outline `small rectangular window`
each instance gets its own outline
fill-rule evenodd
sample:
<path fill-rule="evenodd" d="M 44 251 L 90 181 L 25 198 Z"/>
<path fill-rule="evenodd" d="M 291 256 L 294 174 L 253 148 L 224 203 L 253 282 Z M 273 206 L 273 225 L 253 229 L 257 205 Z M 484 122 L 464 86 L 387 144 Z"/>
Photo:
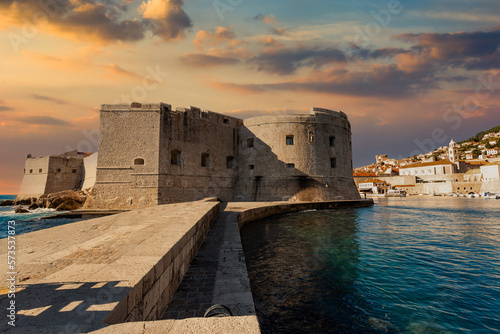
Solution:
<path fill-rule="evenodd" d="M 61 169 L 57 169 L 57 173 L 60 173 L 61 171 Z"/>
<path fill-rule="evenodd" d="M 336 140 L 335 136 L 331 136 L 330 135 L 329 140 L 330 147 L 335 147 L 335 138 Z"/>
<path fill-rule="evenodd" d="M 227 169 L 234 169 L 234 157 L 230 156 L 228 156 L 227 159 Z"/>
<path fill-rule="evenodd" d="M 201 160 L 201 167 L 210 167 L 210 155 L 206 153 L 204 153 L 203 155 L 202 153 Z"/>
<path fill-rule="evenodd" d="M 254 138 L 248 138 L 247 141 L 247 147 L 252 148 L 250 147 L 254 147 Z"/>
<path fill-rule="evenodd" d="M 76 169 L 72 169 L 72 173 L 77 173 L 77 170 Z"/>
<path fill-rule="evenodd" d="M 42 169 L 39 169 L 39 173 L 42 173 Z"/>
<path fill-rule="evenodd" d="M 30 173 L 33 173 L 33 169 L 30 169 Z"/>
<path fill-rule="evenodd" d="M 332 158 L 330 159 L 331 167 L 332 168 L 336 168 L 337 166 L 336 158 Z"/>
<path fill-rule="evenodd" d="M 225 124 L 229 124 L 229 119 L 225 119 L 227 118 L 223 119 L 223 123 Z"/>
<path fill-rule="evenodd" d="M 181 166 L 181 160 L 182 156 L 181 155 L 181 151 L 177 150 L 175 150 L 171 152 L 171 164 L 174 165 Z"/>
<path fill-rule="evenodd" d="M 294 145 L 294 136 L 292 135 L 287 135 L 286 138 L 286 145 Z"/>
<path fill-rule="evenodd" d="M 250 165 L 248 165 L 248 169 L 253 170 L 254 170 L 255 166 L 252 164 Z"/>
<path fill-rule="evenodd" d="M 285 165 L 287 166 L 285 167 L 290 168 L 295 168 L 295 164 L 293 163 L 289 163 Z"/>

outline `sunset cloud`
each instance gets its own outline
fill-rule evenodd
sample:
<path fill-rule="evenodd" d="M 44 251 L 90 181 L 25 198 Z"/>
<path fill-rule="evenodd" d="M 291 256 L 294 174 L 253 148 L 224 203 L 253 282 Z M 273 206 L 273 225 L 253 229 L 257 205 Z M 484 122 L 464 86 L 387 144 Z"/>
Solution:
<path fill-rule="evenodd" d="M 107 72 L 113 76 L 118 76 L 125 77 L 133 79 L 138 79 L 142 77 L 131 71 L 126 70 L 116 64 L 111 64 L 109 65 L 103 65 L 102 67 L 107 70 Z"/>
<path fill-rule="evenodd" d="M 207 46 L 217 46 L 223 43 L 229 42 L 235 39 L 236 35 L 232 28 L 222 27 L 217 27 L 214 32 L 203 30 L 198 31 L 194 39 L 193 44 L 197 49 L 202 50 Z"/>
<path fill-rule="evenodd" d="M 64 100 L 47 96 L 40 95 L 36 94 L 31 94 L 30 96 L 35 99 L 38 100 L 52 102 L 56 104 L 68 104 L 68 102 Z"/>
<path fill-rule="evenodd" d="M 325 71 L 313 71 L 308 77 L 281 82 L 268 84 L 245 84 L 223 83 L 222 82 L 212 83 L 212 87 L 219 89 L 226 89 L 245 94 L 260 93 L 272 91 L 306 92 L 333 95 L 342 95 L 364 97 L 384 97 L 401 98 L 416 95 L 426 91 L 438 87 L 432 75 L 424 72 L 416 72 L 409 74 L 402 71 L 394 64 L 388 65 L 374 65 L 369 70 L 363 71 L 351 71 L 341 68 L 335 68 Z"/>
<path fill-rule="evenodd" d="M 12 119 L 18 122 L 20 122 L 32 125 L 38 125 L 59 126 L 69 127 L 73 126 L 72 124 L 64 120 L 50 116 L 41 116 L 35 115 L 31 116 L 25 116 Z"/>
<path fill-rule="evenodd" d="M 184 36 L 184 31 L 193 26 L 190 18 L 183 9 L 184 0 L 148 0 L 147 2 L 143 2 L 140 7 L 140 11 L 144 19 L 150 20 L 154 34 L 161 37 L 164 40 L 173 40 L 185 37 Z"/>
<path fill-rule="evenodd" d="M 38 18 L 32 23 L 41 31 L 79 40 L 85 40 L 98 43 L 119 42 L 134 42 L 144 39 L 146 31 L 152 31 L 155 36 L 159 36 L 166 41 L 184 38 L 184 31 L 192 26 L 191 20 L 183 9 L 183 0 L 149 0 L 142 3 L 139 9 L 141 16 L 132 18 L 138 14 L 129 12 L 129 1 L 124 2 L 87 0 L 56 1 L 18 0 L 7 0 L 0 2 L 0 15 L 3 21 L 0 26 L 7 30 L 11 25 L 25 26 L 31 18 Z"/>
<path fill-rule="evenodd" d="M 211 67 L 225 65 L 231 65 L 235 64 L 239 62 L 239 60 L 235 58 L 225 57 L 221 57 L 209 55 L 201 54 L 189 54 L 181 57 L 180 59 L 183 64 L 188 66 L 197 67 Z"/>

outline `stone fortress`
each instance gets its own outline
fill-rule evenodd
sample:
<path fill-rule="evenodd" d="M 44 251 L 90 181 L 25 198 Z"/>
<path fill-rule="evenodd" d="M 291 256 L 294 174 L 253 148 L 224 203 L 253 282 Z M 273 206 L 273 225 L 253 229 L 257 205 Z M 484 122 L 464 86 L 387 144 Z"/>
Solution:
<path fill-rule="evenodd" d="M 224 201 L 325 201 L 360 198 L 352 176 L 351 128 L 345 113 L 319 108 L 312 108 L 310 114 L 261 116 L 243 120 L 194 107 L 173 109 L 166 103 L 152 104 L 128 104 L 102 105 L 100 117 L 100 135 L 93 190 L 85 205 L 85 209 L 130 209 L 154 206 L 161 204 L 199 200 L 208 197 L 216 197 Z M 63 183 L 69 189 L 75 188 L 73 183 Z M 47 183 L 60 182 L 47 179 Z"/>
<path fill-rule="evenodd" d="M 25 163 L 24 175 L 17 199 L 23 199 L 35 197 L 46 194 L 54 193 L 66 190 L 83 190 L 92 188 L 95 181 L 97 154 L 93 154 L 73 151 L 57 155 L 34 157 L 30 154 L 27 155 Z"/>

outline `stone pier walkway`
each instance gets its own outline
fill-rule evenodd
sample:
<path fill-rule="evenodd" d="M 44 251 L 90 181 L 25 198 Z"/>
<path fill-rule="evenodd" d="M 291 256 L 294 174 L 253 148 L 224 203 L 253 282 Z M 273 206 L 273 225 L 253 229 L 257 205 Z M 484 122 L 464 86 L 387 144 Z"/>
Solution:
<path fill-rule="evenodd" d="M 193 317 L 203 317 L 207 309 L 214 304 L 222 304 L 230 308 L 233 314 L 239 316 L 254 315 L 255 311 L 246 268 L 245 260 L 240 237 L 237 216 L 242 211 L 234 209 L 231 205 L 223 204 L 221 212 L 212 226 L 189 267 L 177 291 L 163 315 L 163 319 L 183 319 Z"/>

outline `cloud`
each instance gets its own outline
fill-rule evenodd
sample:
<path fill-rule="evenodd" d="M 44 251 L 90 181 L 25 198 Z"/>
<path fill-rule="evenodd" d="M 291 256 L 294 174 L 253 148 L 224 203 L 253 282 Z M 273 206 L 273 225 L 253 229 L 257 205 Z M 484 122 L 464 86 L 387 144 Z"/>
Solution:
<path fill-rule="evenodd" d="M 349 71 L 343 68 L 335 68 L 324 71 L 312 71 L 308 77 L 275 83 L 265 84 L 239 84 L 223 82 L 211 82 L 212 87 L 222 90 L 229 90 L 244 94 L 251 94 L 276 91 L 288 91 L 316 93 L 332 95 L 344 95 L 361 97 L 400 98 L 417 95 L 428 90 L 438 88 L 437 84 L 433 75 L 426 72 L 419 72 L 407 73 L 401 70 L 395 64 L 383 65 L 376 64 L 369 69 L 362 71 Z"/>
<path fill-rule="evenodd" d="M 236 35 L 232 28 L 233 27 L 226 28 L 228 27 L 217 27 L 214 32 L 203 30 L 198 31 L 193 42 L 193 43 L 199 50 L 203 50 L 207 46 L 217 46 L 223 43 L 229 42 L 235 39 Z"/>
<path fill-rule="evenodd" d="M 29 95 L 34 99 L 39 100 L 53 102 L 53 103 L 61 105 L 62 104 L 68 104 L 68 102 L 64 100 L 47 96 L 40 95 L 34 94 Z"/>
<path fill-rule="evenodd" d="M 277 40 L 270 36 L 260 36 L 262 37 L 257 37 L 257 41 L 261 44 L 267 47 L 272 49 L 275 48 L 281 48 L 285 47 L 285 45 Z"/>
<path fill-rule="evenodd" d="M 114 64 L 106 65 L 101 66 L 109 72 L 112 76 L 119 76 L 126 77 L 134 79 L 138 79 L 142 77 L 131 71 L 126 70 L 116 64 L 112 63 Z"/>
<path fill-rule="evenodd" d="M 148 0 L 147 2 L 143 2 L 140 7 L 140 11 L 144 19 L 150 20 L 153 32 L 165 40 L 174 40 L 184 37 L 184 30 L 185 30 L 193 26 L 190 18 L 182 8 L 184 1 L 182 0 Z"/>
<path fill-rule="evenodd" d="M 53 116 L 23 116 L 25 117 L 20 117 L 12 120 L 32 125 L 43 125 L 58 126 L 62 126 L 66 127 L 73 126 L 72 124 L 64 120 L 52 117 Z"/>
<path fill-rule="evenodd" d="M 279 27 L 277 28 L 273 28 L 271 29 L 271 33 L 275 35 L 281 35 L 279 36 L 285 35 L 287 34 L 289 30 L 288 28 Z"/>
<path fill-rule="evenodd" d="M 276 21 L 276 17 L 272 14 L 265 16 L 264 14 L 260 13 L 253 18 L 255 20 L 261 21 L 267 24 L 271 24 L 275 22 Z"/>
<path fill-rule="evenodd" d="M 199 54 L 187 54 L 180 58 L 181 62 L 185 65 L 195 67 L 212 67 L 226 65 L 231 65 L 235 64 L 239 62 L 239 60 L 235 58 L 225 57 L 220 57 L 211 55 Z"/>
<path fill-rule="evenodd" d="M 10 111 L 14 110 L 14 108 L 4 105 L 6 104 L 5 101 L 0 100 L 0 112 L 6 111 Z"/>
<path fill-rule="evenodd" d="M 141 4 L 140 9 L 141 17 L 129 11 L 128 1 L 119 2 L 115 1 L 77 0 L 42 1 L 34 0 L 5 0 L 0 3 L 0 15 L 3 21 L 0 26 L 7 28 L 13 25 L 24 26 L 27 18 L 37 17 L 39 21 L 37 28 L 42 31 L 79 40 L 84 40 L 104 44 L 111 42 L 132 42 L 144 39 L 146 31 L 152 30 L 153 34 L 167 41 L 184 37 L 184 30 L 192 26 L 191 20 L 182 8 L 184 0 L 149 0 Z"/>
<path fill-rule="evenodd" d="M 418 57 L 422 63 L 431 62 L 437 63 L 444 67 L 448 66 L 464 68 L 470 70 L 479 70 L 496 69 L 500 68 L 500 29 L 490 31 L 465 32 L 449 33 L 401 34 L 397 36 L 398 39 L 415 44 L 411 47 L 412 57 Z"/>
<path fill-rule="evenodd" d="M 285 75 L 294 74 L 299 68 L 307 67 L 317 69 L 326 65 L 333 64 L 346 63 L 347 61 L 366 60 L 382 58 L 386 57 L 391 58 L 397 55 L 407 53 L 407 51 L 399 48 L 385 48 L 373 50 L 362 48 L 355 45 L 351 45 L 348 50 L 337 47 L 328 47 L 324 48 L 303 46 L 295 48 L 268 49 L 248 61 L 257 66 L 257 70 L 274 74 Z"/>

